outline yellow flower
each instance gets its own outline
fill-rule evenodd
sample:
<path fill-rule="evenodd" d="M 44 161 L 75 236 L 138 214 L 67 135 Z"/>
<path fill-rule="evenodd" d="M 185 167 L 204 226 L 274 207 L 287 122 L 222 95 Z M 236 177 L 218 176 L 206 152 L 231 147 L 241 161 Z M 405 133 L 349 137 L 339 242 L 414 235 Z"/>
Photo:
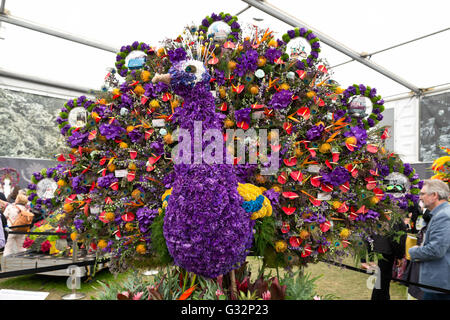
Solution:
<path fill-rule="evenodd" d="M 166 196 L 171 195 L 171 193 L 173 189 L 174 188 L 169 188 L 171 189 L 166 190 L 162 196 L 161 199 L 163 202 L 164 200 L 166 197 Z"/>
<path fill-rule="evenodd" d="M 78 235 L 78 233 L 76 232 L 72 232 L 70 235 L 71 240 L 74 241 L 77 239 Z"/>
<path fill-rule="evenodd" d="M 342 239 L 346 239 L 350 236 L 351 232 L 349 229 L 345 228 L 343 228 L 340 233 L 341 234 L 339 234 Z"/>
<path fill-rule="evenodd" d="M 142 71 L 140 76 L 142 81 L 147 82 L 150 80 L 151 73 L 149 71 L 145 70 L 143 71 Z"/>
<path fill-rule="evenodd" d="M 327 153 L 331 151 L 331 145 L 328 143 L 323 143 L 319 148 L 319 152 L 322 153 Z"/>
<path fill-rule="evenodd" d="M 450 162 L 450 156 L 442 156 L 434 161 L 432 165 L 432 170 L 437 171 L 443 169 L 445 163 Z"/>
<path fill-rule="evenodd" d="M 60 181 L 59 179 L 57 183 L 58 185 L 58 186 L 62 187 L 63 186 L 67 183 L 63 180 L 61 178 Z"/>
<path fill-rule="evenodd" d="M 119 95 L 120 93 L 120 89 L 119 88 L 115 88 L 112 90 L 112 94 L 115 95 Z"/>
<path fill-rule="evenodd" d="M 300 235 L 299 235 L 302 240 L 303 238 L 303 240 L 309 237 L 309 235 L 310 235 L 308 231 L 303 229 L 302 231 L 301 229 Z"/>
<path fill-rule="evenodd" d="M 269 41 L 268 46 L 271 47 L 278 47 L 278 44 L 276 40 L 274 39 L 276 38 L 273 38 Z"/>
<path fill-rule="evenodd" d="M 346 138 L 345 143 L 349 144 L 350 145 L 355 145 L 357 142 L 357 138 L 353 136 L 349 136 L 351 137 Z"/>
<path fill-rule="evenodd" d="M 144 244 L 140 244 L 136 246 L 136 252 L 143 255 L 144 254 L 146 253 L 146 246 Z"/>
<path fill-rule="evenodd" d="M 340 94 L 342 94 L 345 90 L 341 87 L 336 87 L 335 92 L 335 93 Z"/>
<path fill-rule="evenodd" d="M 107 241 L 102 239 L 103 240 L 99 240 L 97 244 L 97 246 L 99 249 L 103 249 L 107 247 L 108 244 Z"/>
<path fill-rule="evenodd" d="M 105 215 L 105 219 L 109 221 L 110 222 L 114 221 L 115 217 L 115 216 L 114 212 L 106 212 Z"/>
<path fill-rule="evenodd" d="M 126 130 L 128 133 L 134 130 L 134 126 L 128 125 L 130 126 L 127 126 Z"/>
<path fill-rule="evenodd" d="M 280 89 L 283 90 L 289 90 L 290 86 L 286 83 L 284 83 L 280 85 Z"/>
<path fill-rule="evenodd" d="M 139 96 L 145 93 L 145 89 L 140 85 L 137 85 L 133 91 Z"/>
<path fill-rule="evenodd" d="M 134 229 L 134 227 L 132 223 L 126 223 L 125 226 L 125 230 L 129 232 L 133 231 Z"/>
<path fill-rule="evenodd" d="M 312 97 L 316 96 L 316 93 L 314 91 L 310 91 L 308 92 L 307 92 L 306 96 L 309 98 L 314 98 Z"/>
<path fill-rule="evenodd" d="M 338 201 L 333 201 L 332 205 L 333 209 L 337 210 L 337 209 L 341 207 L 342 203 Z"/>
<path fill-rule="evenodd" d="M 286 251 L 287 247 L 287 243 L 284 241 L 280 240 L 275 243 L 275 250 L 278 252 L 282 252 Z"/>
<path fill-rule="evenodd" d="M 128 148 L 128 144 L 124 142 L 120 142 L 119 145 L 120 148 L 124 149 Z"/>
<path fill-rule="evenodd" d="M 63 210 L 68 213 L 69 212 L 73 211 L 73 205 L 70 203 L 66 203 L 65 205 L 64 203 Z"/>
<path fill-rule="evenodd" d="M 150 101 L 150 105 L 152 108 L 156 108 L 160 107 L 160 104 L 158 100 L 154 99 Z"/>

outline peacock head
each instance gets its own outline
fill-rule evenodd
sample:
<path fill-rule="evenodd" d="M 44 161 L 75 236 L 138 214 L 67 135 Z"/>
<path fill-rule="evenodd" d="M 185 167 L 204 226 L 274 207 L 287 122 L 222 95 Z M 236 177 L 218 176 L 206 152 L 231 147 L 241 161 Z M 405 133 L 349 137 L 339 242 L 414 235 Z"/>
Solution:
<path fill-rule="evenodd" d="M 167 74 L 156 74 L 152 80 L 152 82 L 164 82 L 171 85 L 174 90 L 180 92 L 185 92 L 193 88 L 197 83 L 208 84 L 211 77 L 207 69 L 202 61 L 191 59 L 187 59 L 178 62 L 172 66 Z"/>

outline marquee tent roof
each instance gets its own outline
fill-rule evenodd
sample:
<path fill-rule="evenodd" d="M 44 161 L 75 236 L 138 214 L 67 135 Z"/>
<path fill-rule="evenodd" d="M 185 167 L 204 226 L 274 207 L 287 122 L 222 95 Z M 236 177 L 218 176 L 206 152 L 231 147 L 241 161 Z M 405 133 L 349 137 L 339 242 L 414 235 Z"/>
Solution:
<path fill-rule="evenodd" d="M 47 0 L 0 0 L 3 7 L 0 16 L 0 74 L 4 79 L 0 83 L 7 84 L 6 79 L 18 78 L 63 85 L 76 91 L 100 88 L 108 67 L 114 67 L 115 53 L 122 46 L 139 40 L 155 47 L 167 37 L 176 38 L 186 25 L 193 23 L 199 25 L 204 17 L 213 13 L 224 12 L 237 15 L 241 24 L 249 23 L 273 30 L 278 38 L 294 27 L 285 22 L 289 19 L 302 23 L 323 36 L 321 57 L 326 58 L 334 74 L 333 78 L 344 87 L 357 83 L 377 88 L 378 92 L 385 98 L 411 92 L 412 86 L 422 93 L 450 88 L 450 32 L 448 16 L 450 2 L 443 0 L 430 0 L 425 2 L 418 0 L 403 1 L 381 0 L 375 2 L 351 0 L 343 1 L 324 0 L 317 2 L 299 0 L 285 1 L 279 0 L 261 1 L 257 0 L 197 1 L 147 1 L 89 0 L 69 1 Z M 355 52 L 359 59 L 364 59 L 395 76 L 398 82 L 342 53 L 342 48 Z M 93 47 L 35 31 L 36 29 L 58 32 L 68 37 L 99 45 L 102 49 Z M 279 16 L 286 17 L 283 22 Z M 404 83 L 411 84 L 408 88 Z M 29 26 L 24 28 L 20 24 Z"/>

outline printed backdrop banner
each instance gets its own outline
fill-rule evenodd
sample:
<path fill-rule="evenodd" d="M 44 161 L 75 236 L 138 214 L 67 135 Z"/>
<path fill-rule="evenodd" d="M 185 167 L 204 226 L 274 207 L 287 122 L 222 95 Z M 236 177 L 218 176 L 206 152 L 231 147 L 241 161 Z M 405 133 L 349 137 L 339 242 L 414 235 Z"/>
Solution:
<path fill-rule="evenodd" d="M 15 158 L 0 157 L 0 168 L 11 168 L 16 170 L 19 174 L 19 188 L 26 188 L 31 182 L 31 176 L 34 172 L 38 172 L 44 168 L 54 167 L 59 163 L 55 160 L 37 159 Z"/>
<path fill-rule="evenodd" d="M 424 162 L 432 162 L 437 158 L 447 154 L 439 147 L 450 147 L 450 92 L 445 93 L 422 98 L 420 105 L 420 144 L 419 161 Z"/>

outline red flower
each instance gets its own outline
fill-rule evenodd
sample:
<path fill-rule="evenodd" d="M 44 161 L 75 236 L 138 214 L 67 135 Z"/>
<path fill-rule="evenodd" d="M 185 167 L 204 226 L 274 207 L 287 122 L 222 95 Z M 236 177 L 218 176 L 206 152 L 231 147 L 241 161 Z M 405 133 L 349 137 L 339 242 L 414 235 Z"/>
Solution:
<path fill-rule="evenodd" d="M 34 242 L 34 240 L 30 239 L 31 238 L 27 237 L 24 242 L 23 244 L 23 248 L 26 248 L 24 249 L 31 247 Z"/>
<path fill-rule="evenodd" d="M 41 245 L 41 251 L 45 253 L 46 252 L 50 250 L 51 246 L 50 242 L 48 240 L 44 241 Z"/>

